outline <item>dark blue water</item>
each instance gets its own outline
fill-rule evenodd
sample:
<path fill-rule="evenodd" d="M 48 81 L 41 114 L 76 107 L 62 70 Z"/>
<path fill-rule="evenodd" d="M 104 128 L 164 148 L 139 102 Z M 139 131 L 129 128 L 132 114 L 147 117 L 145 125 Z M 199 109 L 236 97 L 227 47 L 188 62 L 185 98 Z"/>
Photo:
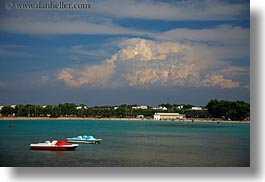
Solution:
<path fill-rule="evenodd" d="M 0 121 L 0 166 L 84 166 L 90 167 L 99 166 L 201 166 L 250 166 L 250 124 L 232 124 L 200 123 L 176 122 L 140 121 L 67 121 L 51 120 L 47 121 L 41 120 L 27 120 L 25 121 L 12 121 L 15 127 L 11 128 L 8 127 L 10 121 Z M 90 144 L 82 144 L 74 151 L 35 151 L 29 150 L 29 145 L 47 140 L 62 139 L 69 137 L 79 136 L 77 135 L 92 135 L 97 138 L 103 138 L 103 143 L 98 145 Z"/>

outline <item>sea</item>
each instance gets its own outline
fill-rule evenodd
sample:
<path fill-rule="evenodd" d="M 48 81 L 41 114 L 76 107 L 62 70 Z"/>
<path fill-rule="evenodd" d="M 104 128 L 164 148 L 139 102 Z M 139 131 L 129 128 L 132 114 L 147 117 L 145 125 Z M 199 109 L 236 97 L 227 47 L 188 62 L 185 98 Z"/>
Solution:
<path fill-rule="evenodd" d="M 0 123 L 0 166 L 5 167 L 110 167 L 250 167 L 250 124 L 215 123 L 181 122 L 164 121 L 100 120 L 13 120 L 15 121 L 2 120 Z M 41 142 L 48 140 L 64 140 L 68 137 L 74 137 L 80 135 L 93 135 L 94 137 L 103 139 L 102 144 L 80 144 L 78 148 L 74 151 L 40 151 L 30 150 L 29 144 Z M 11 122 L 14 127 L 8 127 Z"/>

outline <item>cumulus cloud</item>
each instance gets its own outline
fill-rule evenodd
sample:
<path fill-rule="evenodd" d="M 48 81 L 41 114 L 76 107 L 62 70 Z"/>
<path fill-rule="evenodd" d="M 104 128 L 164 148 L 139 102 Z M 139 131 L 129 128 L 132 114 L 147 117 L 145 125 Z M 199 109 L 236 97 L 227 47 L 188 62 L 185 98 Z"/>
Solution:
<path fill-rule="evenodd" d="M 150 61 L 159 60 L 163 61 L 164 60 L 171 54 L 175 54 L 179 52 L 180 47 L 177 43 L 167 42 L 157 42 L 149 40 L 138 38 L 131 38 L 133 39 L 128 39 L 120 43 L 120 47 L 123 48 L 118 52 L 117 56 L 117 60 L 124 61 L 130 60 L 135 61 Z"/>
<path fill-rule="evenodd" d="M 225 79 L 223 75 L 219 74 L 207 74 L 203 80 L 201 82 L 202 86 L 207 87 L 212 87 L 229 88 L 234 88 L 239 87 L 240 84 L 237 82 L 232 80 L 226 79 Z"/>
<path fill-rule="evenodd" d="M 102 64 L 90 66 L 85 67 L 83 70 L 74 70 L 76 69 L 67 68 L 60 70 L 58 74 L 58 78 L 59 80 L 63 80 L 66 84 L 72 87 L 79 87 L 83 85 L 90 85 L 96 87 L 100 87 L 106 85 L 108 80 L 111 76 L 114 70 L 115 65 L 112 64 L 108 62 Z"/>
<path fill-rule="evenodd" d="M 177 86 L 200 87 L 234 88 L 239 86 L 239 83 L 226 77 L 220 72 L 220 68 L 218 66 L 218 74 L 212 74 L 207 70 L 214 66 L 218 65 L 218 60 L 209 52 L 205 46 L 200 47 L 196 46 L 182 45 L 176 42 L 164 41 L 156 41 L 139 38 L 134 38 L 130 39 L 126 39 L 120 43 L 120 50 L 102 63 L 88 66 L 83 69 L 66 68 L 59 71 L 58 75 L 58 79 L 63 81 L 71 87 L 79 87 L 83 85 L 87 85 L 96 87 L 129 86 L 133 87 L 144 86 L 162 86 L 166 87 Z"/>
<path fill-rule="evenodd" d="M 198 80 L 197 79 L 197 77 L 198 73 L 195 67 L 195 65 L 179 64 L 178 67 L 173 65 L 170 65 L 171 68 L 167 69 L 167 68 L 156 69 L 148 68 L 140 70 L 134 70 L 133 72 L 124 74 L 124 78 L 128 81 L 130 86 L 145 85 L 153 85 L 155 84 L 164 86 L 181 85 L 191 85 L 191 83 L 196 83 L 192 81 Z"/>

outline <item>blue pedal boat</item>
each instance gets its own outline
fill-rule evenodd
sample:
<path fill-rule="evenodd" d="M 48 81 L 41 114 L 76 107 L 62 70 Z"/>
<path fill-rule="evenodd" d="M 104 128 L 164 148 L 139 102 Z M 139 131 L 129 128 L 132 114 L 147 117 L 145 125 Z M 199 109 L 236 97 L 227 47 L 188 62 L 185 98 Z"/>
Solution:
<path fill-rule="evenodd" d="M 66 138 L 67 141 L 71 143 L 84 143 L 93 144 L 97 144 L 101 143 L 102 139 L 98 139 L 93 137 L 94 136 L 89 136 L 85 135 L 83 136 L 79 136 L 71 138 Z"/>

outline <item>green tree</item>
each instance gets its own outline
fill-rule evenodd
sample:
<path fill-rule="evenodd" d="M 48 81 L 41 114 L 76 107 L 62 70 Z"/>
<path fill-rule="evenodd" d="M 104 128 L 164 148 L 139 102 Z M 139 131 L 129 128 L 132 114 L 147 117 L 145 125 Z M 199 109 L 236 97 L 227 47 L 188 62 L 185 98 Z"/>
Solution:
<path fill-rule="evenodd" d="M 76 107 L 78 106 L 73 103 L 65 103 L 63 104 L 59 104 L 58 109 L 57 111 L 56 109 L 56 114 L 60 114 L 59 113 L 64 116 L 76 116 L 78 112 Z"/>
<path fill-rule="evenodd" d="M 247 118 L 245 117 L 249 117 L 250 111 L 250 104 L 243 101 L 237 101 L 233 102 L 231 101 L 212 99 L 214 100 L 210 100 L 207 105 L 208 111 L 211 117 L 222 118 L 236 120 L 241 120 Z"/>
<path fill-rule="evenodd" d="M 4 116 L 13 116 L 11 115 L 15 114 L 15 109 L 13 107 L 9 106 L 4 106 L 1 110 L 1 114 Z"/>

